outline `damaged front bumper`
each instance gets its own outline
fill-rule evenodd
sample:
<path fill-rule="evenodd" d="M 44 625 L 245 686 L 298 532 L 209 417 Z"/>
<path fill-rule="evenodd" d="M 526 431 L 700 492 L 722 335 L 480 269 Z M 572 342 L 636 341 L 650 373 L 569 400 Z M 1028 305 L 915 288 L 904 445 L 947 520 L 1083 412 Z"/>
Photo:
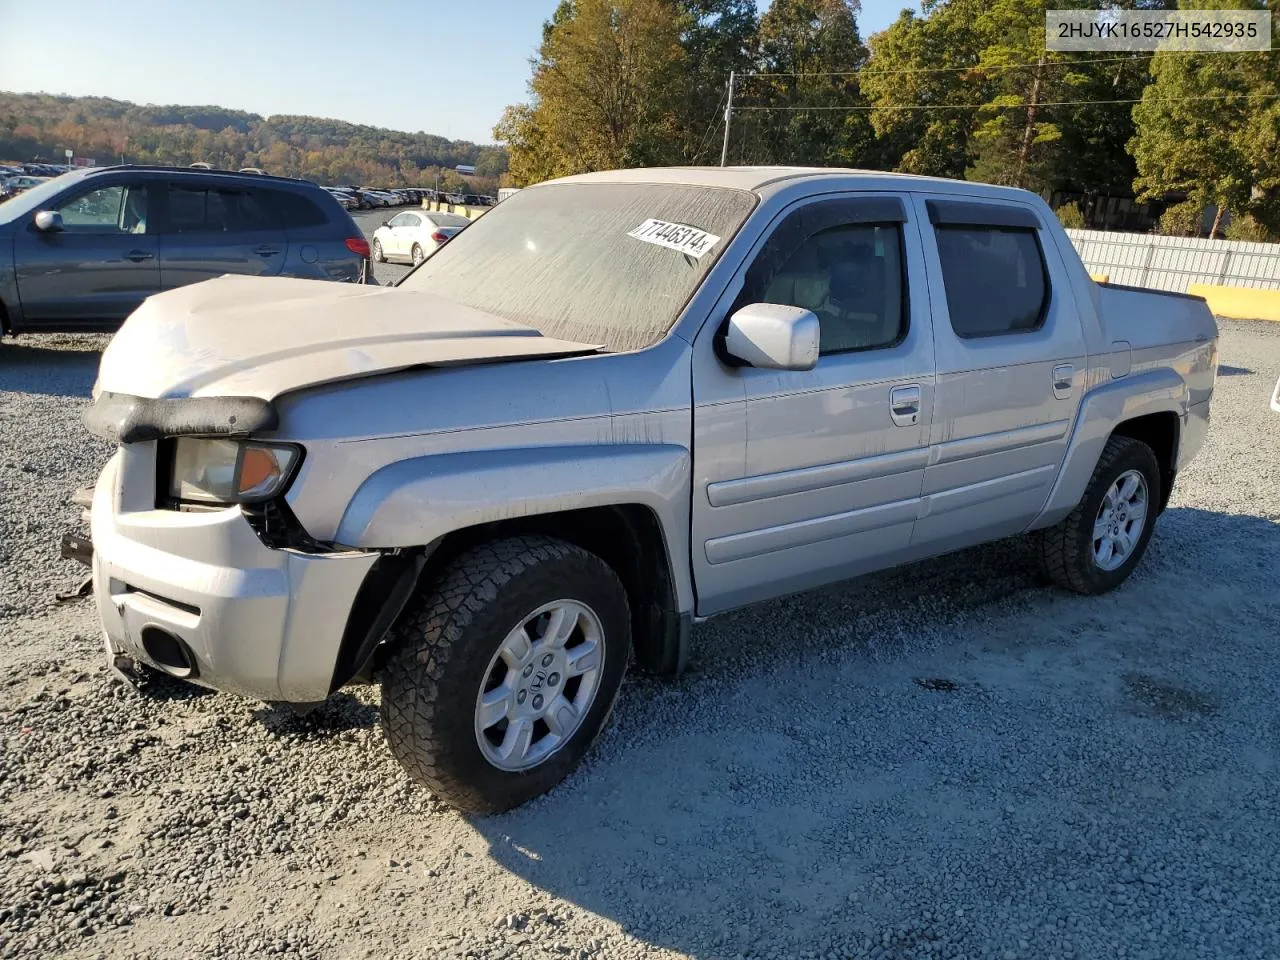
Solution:
<path fill-rule="evenodd" d="M 110 460 L 95 488 L 91 513 L 91 560 L 93 591 L 110 659 L 127 656 L 163 671 L 217 689 L 269 701 L 317 702 L 329 694 L 348 616 L 356 595 L 378 555 L 359 551 L 319 554 L 269 547 L 262 543 L 238 507 L 197 512 L 154 509 L 154 503 L 132 502 L 121 490 L 120 476 L 132 473 L 131 457 L 146 461 L 148 443 L 126 445 Z"/>

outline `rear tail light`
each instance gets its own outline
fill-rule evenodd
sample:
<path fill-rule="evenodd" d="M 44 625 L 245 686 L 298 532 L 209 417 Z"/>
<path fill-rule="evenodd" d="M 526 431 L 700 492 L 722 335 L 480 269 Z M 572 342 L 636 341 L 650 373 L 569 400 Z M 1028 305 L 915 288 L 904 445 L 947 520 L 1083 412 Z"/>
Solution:
<path fill-rule="evenodd" d="M 350 237 L 345 240 L 345 244 L 350 251 L 362 257 L 367 258 L 370 256 L 370 247 L 368 241 L 362 237 Z"/>
<path fill-rule="evenodd" d="M 436 242 L 442 244 L 449 240 L 449 235 L 439 231 L 437 231 L 431 234 L 431 239 Z"/>

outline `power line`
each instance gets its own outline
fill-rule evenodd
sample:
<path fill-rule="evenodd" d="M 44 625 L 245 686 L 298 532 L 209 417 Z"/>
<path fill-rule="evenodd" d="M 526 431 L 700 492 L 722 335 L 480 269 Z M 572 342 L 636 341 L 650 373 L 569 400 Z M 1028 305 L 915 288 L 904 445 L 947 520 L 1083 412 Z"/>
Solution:
<path fill-rule="evenodd" d="M 712 118 L 699 142 L 699 146 L 693 156 L 691 162 L 696 164 L 709 144 L 709 139 L 714 130 L 718 128 L 722 119 L 723 106 L 725 99 L 725 93 L 722 93 L 717 102 Z"/>
<path fill-rule="evenodd" d="M 995 65 L 972 64 L 964 66 L 932 68 L 907 68 L 891 70 L 869 69 L 848 71 L 811 72 L 807 71 L 789 72 L 754 72 L 738 74 L 740 78 L 755 77 L 807 77 L 878 76 L 920 74 L 954 73 L 974 71 L 992 71 L 1035 68 L 1049 66 L 1071 66 L 1087 64 L 1115 62 L 1131 62 L 1151 59 L 1155 53 L 1118 57 L 1092 58 Z M 1243 54 L 1261 52 L 1267 53 L 1280 52 L 1278 47 L 1276 51 L 1222 51 L 1226 53 Z"/>
<path fill-rule="evenodd" d="M 1024 109 L 1028 104 L 947 104 L 891 106 L 858 105 L 842 106 L 735 106 L 736 111 L 843 111 L 847 112 L 880 110 L 887 111 L 989 109 Z M 1038 103 L 1040 107 L 1088 105 L 1104 105 L 1135 104 L 1145 102 L 1214 101 L 1236 99 L 1277 99 L 1280 94 L 1227 94 L 1219 95 L 1149 98 L 1102 100 L 1052 101 Z"/>
<path fill-rule="evenodd" d="M 876 69 L 852 71 L 812 72 L 808 71 L 788 72 L 758 72 L 746 73 L 739 75 L 745 77 L 815 77 L 838 76 L 872 76 L 929 73 L 927 74 L 962 72 L 978 70 L 1007 70 L 1025 68 L 1036 68 L 1038 63 L 1024 63 L 984 66 L 976 63 L 964 66 L 933 68 L 907 68 L 891 70 Z M 1039 66 L 1050 65 L 1069 65 L 1150 59 L 1150 55 L 1127 57 L 1116 57 L 1085 59 L 1066 61 L 1049 61 Z"/>

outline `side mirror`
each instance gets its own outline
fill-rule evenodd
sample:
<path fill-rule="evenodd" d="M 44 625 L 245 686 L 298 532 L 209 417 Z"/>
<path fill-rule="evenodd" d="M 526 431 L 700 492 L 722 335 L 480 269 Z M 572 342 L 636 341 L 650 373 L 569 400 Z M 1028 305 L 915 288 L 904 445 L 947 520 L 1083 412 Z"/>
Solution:
<path fill-rule="evenodd" d="M 724 346 L 730 355 L 747 365 L 759 368 L 802 371 L 813 369 L 819 356 L 820 334 L 819 320 L 813 312 L 795 306 L 759 303 L 742 307 L 730 317 Z"/>
<path fill-rule="evenodd" d="M 63 220 L 60 212 L 43 210 L 36 213 L 34 223 L 36 229 L 42 232 L 56 232 L 63 229 Z"/>
<path fill-rule="evenodd" d="M 381 225 L 381 226 L 386 227 L 390 227 L 390 222 L 389 220 L 387 221 L 383 221 Z"/>

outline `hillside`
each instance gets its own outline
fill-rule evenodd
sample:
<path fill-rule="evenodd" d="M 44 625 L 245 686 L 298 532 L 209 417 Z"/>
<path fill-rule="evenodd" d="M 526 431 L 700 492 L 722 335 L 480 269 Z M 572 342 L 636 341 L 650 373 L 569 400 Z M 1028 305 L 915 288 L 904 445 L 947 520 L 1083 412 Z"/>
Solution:
<path fill-rule="evenodd" d="M 375 183 L 389 185 L 429 184 L 438 168 L 450 169 L 459 164 L 475 165 L 478 177 L 495 182 L 508 164 L 504 147 L 484 146 L 423 133 L 409 133 L 315 117 L 278 115 L 269 117 L 215 106 L 143 105 L 101 97 L 73 97 L 0 91 L 0 158 L 28 160 L 38 157 L 61 162 L 66 148 L 104 164 L 119 161 L 184 165 L 201 160 L 226 169 L 257 165 L 274 174 L 304 177 L 326 183 Z"/>

